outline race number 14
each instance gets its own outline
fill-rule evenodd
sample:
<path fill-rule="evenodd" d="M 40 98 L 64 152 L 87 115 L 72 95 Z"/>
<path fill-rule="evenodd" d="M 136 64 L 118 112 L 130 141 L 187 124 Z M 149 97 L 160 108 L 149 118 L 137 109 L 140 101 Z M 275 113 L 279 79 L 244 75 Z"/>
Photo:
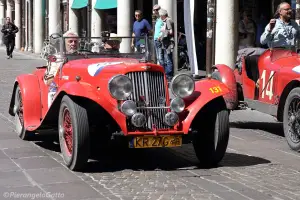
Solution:
<path fill-rule="evenodd" d="M 272 71 L 271 71 L 269 76 L 267 77 L 269 78 L 266 78 L 267 74 L 266 76 L 266 70 L 264 70 L 261 76 L 262 82 L 262 98 L 265 98 L 265 95 L 269 97 L 269 100 L 271 100 L 273 96 L 274 92 L 273 94 L 273 81 L 274 73 L 276 72 Z"/>

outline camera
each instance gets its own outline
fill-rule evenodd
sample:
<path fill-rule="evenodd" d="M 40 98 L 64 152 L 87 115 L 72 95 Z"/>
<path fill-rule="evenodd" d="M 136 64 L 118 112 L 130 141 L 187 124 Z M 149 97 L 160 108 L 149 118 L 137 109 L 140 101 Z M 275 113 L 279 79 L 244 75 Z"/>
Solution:
<path fill-rule="evenodd" d="M 101 32 L 102 41 L 105 43 L 108 39 L 109 41 L 110 36 L 110 32 L 106 31 L 102 31 L 104 32 Z"/>

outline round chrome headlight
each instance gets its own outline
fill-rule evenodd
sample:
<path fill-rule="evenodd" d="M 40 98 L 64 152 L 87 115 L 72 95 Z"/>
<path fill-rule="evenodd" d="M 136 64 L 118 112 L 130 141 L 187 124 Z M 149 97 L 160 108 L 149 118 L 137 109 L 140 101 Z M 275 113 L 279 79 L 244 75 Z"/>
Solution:
<path fill-rule="evenodd" d="M 108 85 L 108 89 L 110 93 L 115 99 L 120 100 L 124 100 L 131 95 L 133 89 L 132 82 L 127 76 L 123 75 L 116 75 L 110 79 Z"/>
<path fill-rule="evenodd" d="M 184 100 L 178 97 L 176 98 L 171 101 L 171 105 L 170 106 L 172 111 L 177 112 L 175 113 L 179 113 L 182 112 L 185 108 L 185 104 Z"/>
<path fill-rule="evenodd" d="M 137 107 L 135 103 L 131 100 L 129 100 L 125 101 L 124 103 L 122 103 L 121 107 L 121 111 L 127 116 L 133 116 L 137 111 Z"/>
<path fill-rule="evenodd" d="M 179 117 L 176 113 L 172 112 L 168 112 L 165 116 L 165 121 L 166 125 L 171 126 L 169 127 L 175 126 L 175 124 L 179 121 Z"/>
<path fill-rule="evenodd" d="M 185 74 L 180 74 L 176 76 L 172 79 L 171 86 L 172 91 L 174 94 L 175 95 L 181 98 L 184 98 L 189 96 L 194 92 L 195 86 L 194 80 L 189 75 Z"/>
<path fill-rule="evenodd" d="M 131 120 L 132 124 L 136 127 L 140 127 L 139 128 L 145 125 L 146 123 L 146 119 L 145 115 L 144 115 L 141 113 L 136 113 L 132 116 Z"/>

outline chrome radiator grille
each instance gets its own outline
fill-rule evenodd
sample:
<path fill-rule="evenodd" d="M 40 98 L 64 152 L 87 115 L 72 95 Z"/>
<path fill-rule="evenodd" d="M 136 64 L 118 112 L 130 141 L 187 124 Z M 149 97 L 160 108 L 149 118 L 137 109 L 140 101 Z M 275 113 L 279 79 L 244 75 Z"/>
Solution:
<path fill-rule="evenodd" d="M 164 74 L 160 72 L 131 72 L 126 75 L 132 80 L 133 86 L 133 91 L 132 95 L 127 100 L 132 100 L 137 103 L 137 107 L 141 107 L 141 104 L 146 107 L 166 107 L 166 93 L 164 81 Z M 164 108 L 151 108 L 147 109 L 141 108 L 137 111 L 143 113 L 147 117 L 147 122 L 143 128 L 143 131 L 152 130 L 154 124 L 157 129 L 168 129 L 169 127 L 164 124 L 164 117 L 168 110 Z M 137 129 L 133 126 L 128 118 L 127 122 L 128 130 L 130 131 L 134 131 Z M 145 100 L 146 104 L 143 103 L 143 99 Z"/>

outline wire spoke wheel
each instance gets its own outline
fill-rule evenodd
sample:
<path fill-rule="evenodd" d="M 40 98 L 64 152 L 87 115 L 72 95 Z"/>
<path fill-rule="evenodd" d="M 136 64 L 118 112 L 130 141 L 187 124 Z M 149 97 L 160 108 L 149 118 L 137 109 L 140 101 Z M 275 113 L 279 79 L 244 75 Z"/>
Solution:
<path fill-rule="evenodd" d="M 59 130 L 59 137 L 61 152 L 65 163 L 68 168 L 74 171 L 82 170 L 85 166 L 88 160 L 90 153 L 90 136 L 89 123 L 86 109 L 68 96 L 64 96 L 61 102 L 59 113 L 59 122 L 58 126 Z"/>
<path fill-rule="evenodd" d="M 72 155 L 73 147 L 73 128 L 70 113 L 70 111 L 65 106 L 63 113 L 63 124 L 64 138 L 67 151 L 68 149 L 68 154 L 71 155 Z"/>
<path fill-rule="evenodd" d="M 295 97 L 290 104 L 288 111 L 288 125 L 289 129 L 288 132 L 289 136 L 294 143 L 299 143 L 300 141 L 300 109 L 299 111 L 300 105 L 300 98 Z"/>
<path fill-rule="evenodd" d="M 19 86 L 18 85 L 15 91 L 15 100 L 14 111 L 15 115 L 14 118 L 15 126 L 15 130 L 18 136 L 23 140 L 28 140 L 32 138 L 35 134 L 33 131 L 30 131 L 26 130 L 25 126 L 24 107 L 24 103 L 21 90 Z"/>

